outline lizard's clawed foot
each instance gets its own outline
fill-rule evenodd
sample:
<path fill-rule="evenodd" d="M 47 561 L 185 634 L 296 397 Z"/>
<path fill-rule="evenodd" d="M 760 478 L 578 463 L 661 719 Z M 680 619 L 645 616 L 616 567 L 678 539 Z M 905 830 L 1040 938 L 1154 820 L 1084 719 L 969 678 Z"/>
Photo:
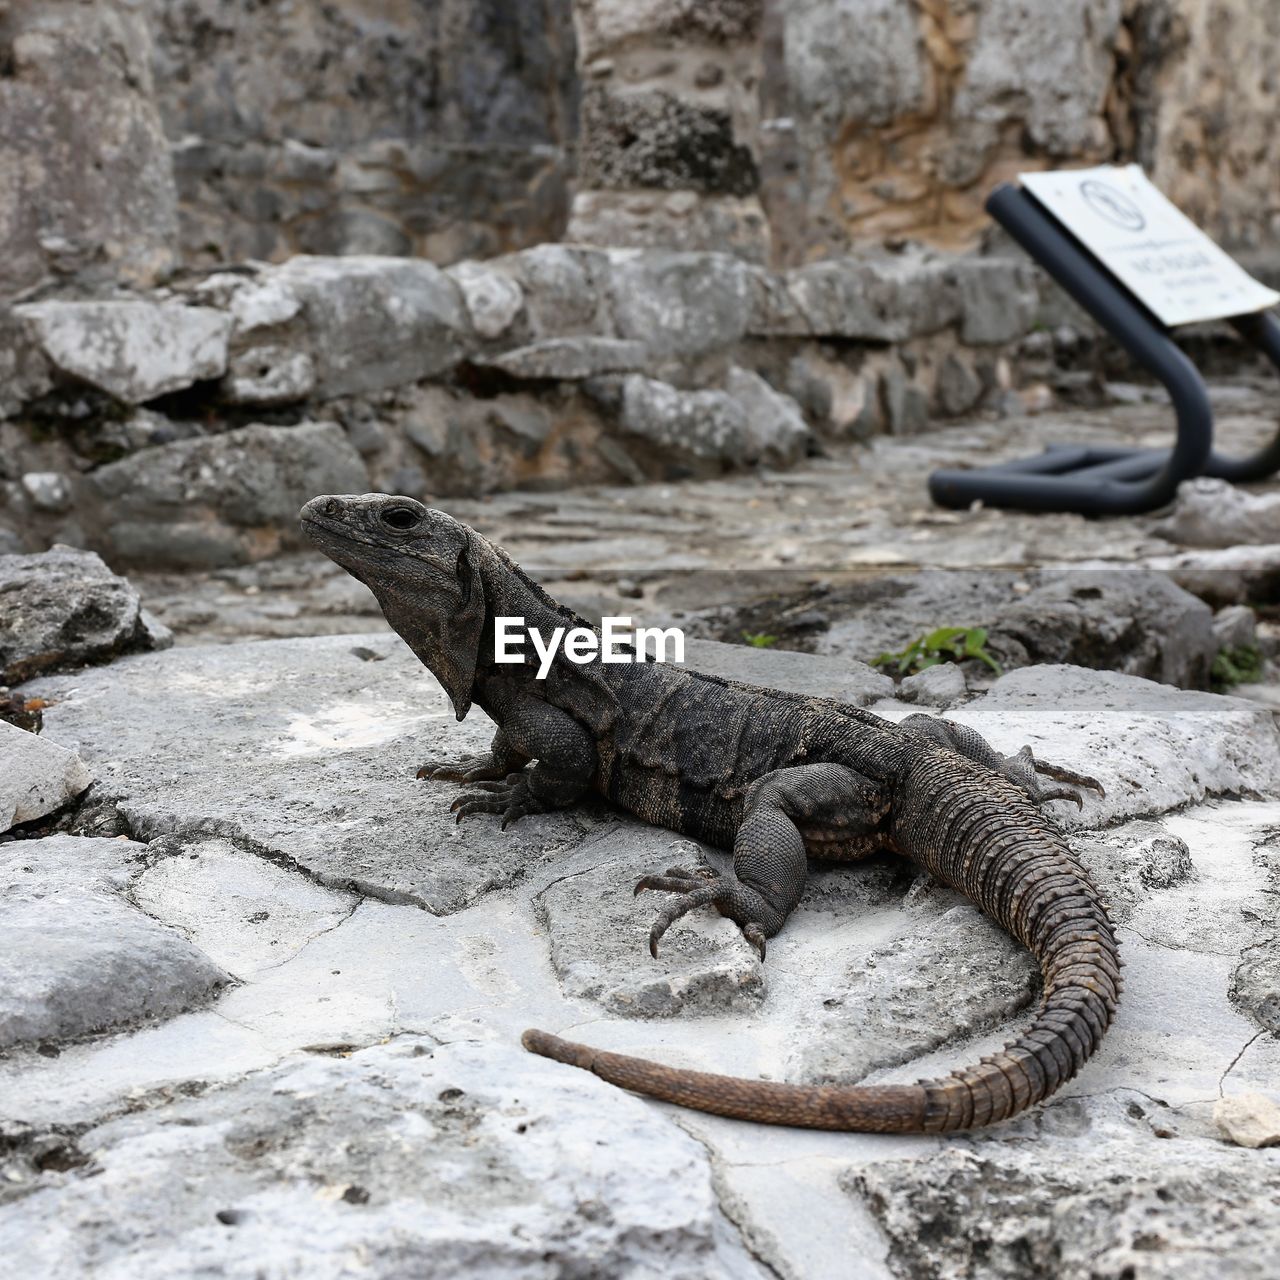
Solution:
<path fill-rule="evenodd" d="M 525 776 L 517 772 L 508 775 L 502 780 L 481 780 L 473 782 L 469 789 L 457 797 L 450 806 L 450 811 L 455 813 L 458 824 L 464 816 L 479 813 L 501 814 L 501 828 L 505 829 L 509 824 L 523 817 L 549 811 L 551 806 L 532 794 Z"/>
<path fill-rule="evenodd" d="M 666 891 L 680 895 L 659 912 L 650 931 L 649 948 L 652 956 L 657 959 L 659 942 L 674 922 L 698 907 L 712 905 L 722 909 L 722 913 L 740 924 L 744 937 L 763 961 L 766 949 L 763 925 L 755 920 L 741 921 L 738 908 L 742 887 L 731 878 L 720 877 L 706 869 L 695 872 L 672 866 L 663 875 L 643 876 L 637 882 L 633 893 L 637 895 L 646 890 Z"/>
<path fill-rule="evenodd" d="M 507 779 L 509 772 L 507 765 L 494 761 L 491 753 L 483 753 L 454 761 L 427 761 L 416 772 L 416 779 L 464 783 Z"/>
<path fill-rule="evenodd" d="M 1105 798 L 1105 790 L 1097 780 L 1056 765 L 1036 760 L 1030 746 L 1025 746 L 1015 755 L 1006 759 L 1007 775 L 1038 805 L 1058 798 L 1076 803 L 1078 809 L 1083 808 L 1083 798 L 1080 793 L 1081 789 L 1093 790 L 1100 798 Z M 1042 775 L 1060 785 L 1047 784 L 1040 779 Z"/>

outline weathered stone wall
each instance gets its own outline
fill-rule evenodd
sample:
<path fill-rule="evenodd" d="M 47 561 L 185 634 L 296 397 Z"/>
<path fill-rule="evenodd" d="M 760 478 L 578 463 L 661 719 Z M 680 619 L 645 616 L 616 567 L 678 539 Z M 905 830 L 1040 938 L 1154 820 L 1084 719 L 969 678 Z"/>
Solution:
<path fill-rule="evenodd" d="M 1133 96 L 1136 125 L 1132 151 L 1162 189 L 1191 216 L 1236 250 L 1274 250 L 1280 240 L 1280 131 L 1276 127 L 1277 95 L 1280 90 L 1280 5 L 1249 0 L 1146 0 L 1132 5 L 1129 26 L 1134 48 Z"/>
<path fill-rule="evenodd" d="M 575 6 L 583 81 L 579 163 L 569 238 L 593 243 L 697 249 L 725 247 L 753 260 L 766 261 L 770 255 L 769 227 L 761 202 L 755 140 L 758 134 L 763 0 L 577 0 Z"/>
<path fill-rule="evenodd" d="M 174 182 L 153 91 L 150 38 L 144 16 L 127 0 L 94 0 L 57 4 L 0 2 L 0 303 L 25 289 L 74 276 L 124 279 L 146 284 L 175 261 L 176 227 Z M 0 354 L 0 377 L 6 361 Z"/>
<path fill-rule="evenodd" d="M 1280 8 L 1243 0 L 1064 0 L 1050 5 L 1013 0 L 760 0 L 692 7 L 678 0 L 581 0 L 577 7 L 584 76 L 582 155 L 570 232 L 573 238 L 620 244 L 731 247 L 752 257 L 794 264 L 868 243 L 912 238 L 952 250 L 973 247 L 989 224 L 982 203 L 994 185 L 1024 170 L 1138 160 L 1179 203 L 1233 249 L 1273 246 L 1280 231 L 1274 98 L 1280 74 Z"/>
<path fill-rule="evenodd" d="M 358 0 L 338 7 L 309 0 L 266 6 L 251 0 L 102 0 L 59 3 L 29 0 L 0 7 L 0 104 L 8 128 L 0 139 L 1 295 L 91 268 L 145 282 L 177 259 L 197 265 L 311 254 L 400 253 L 447 263 L 561 238 L 598 245 L 729 250 L 752 261 L 793 264 L 907 238 L 950 249 L 973 248 L 989 225 L 981 206 L 992 186 L 1024 169 L 1136 159 L 1195 217 L 1233 249 L 1271 250 L 1280 231 L 1280 196 L 1273 179 L 1280 156 L 1272 109 L 1280 68 L 1280 9 L 1243 0 L 919 0 L 551 0 Z"/>
<path fill-rule="evenodd" d="M 157 90 L 177 176 L 182 250 L 185 261 L 204 264 L 251 258 L 278 260 L 297 252 L 412 254 L 441 262 L 499 253 L 560 236 L 568 215 L 569 153 L 577 121 L 575 46 L 568 0 L 354 0 L 337 6 L 312 0 L 270 5 L 251 0 L 148 0 L 147 9 L 155 36 Z"/>
<path fill-rule="evenodd" d="M 20 373 L 0 385 L 0 549 L 37 549 L 56 541 L 91 546 L 116 563 L 215 565 L 260 559 L 295 540 L 297 507 L 316 492 L 381 489 L 427 497 L 713 475 L 737 468 L 792 463 L 822 442 L 923 430 L 930 420 L 997 403 L 1010 385 L 1012 351 L 1034 322 L 1038 298 L 1031 269 L 1004 259 L 901 253 L 832 260 L 775 273 L 729 254 L 597 249 L 547 244 L 483 263 L 465 262 L 444 270 L 422 259 L 298 256 L 285 263 L 195 275 L 153 294 L 23 303 L 9 316 L 9 348 Z"/>

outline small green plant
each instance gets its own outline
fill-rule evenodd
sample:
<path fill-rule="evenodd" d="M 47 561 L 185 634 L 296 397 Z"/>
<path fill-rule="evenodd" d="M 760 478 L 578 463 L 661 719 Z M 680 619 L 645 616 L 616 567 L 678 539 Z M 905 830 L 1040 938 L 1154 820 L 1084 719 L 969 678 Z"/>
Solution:
<path fill-rule="evenodd" d="M 765 633 L 748 633 L 744 632 L 741 637 L 749 646 L 760 648 L 768 648 L 774 646 L 778 641 L 779 637 Z"/>
<path fill-rule="evenodd" d="M 1243 646 L 1235 648 L 1225 648 L 1219 651 L 1213 662 L 1211 670 L 1211 682 L 1214 689 L 1221 691 L 1229 689 L 1241 684 L 1257 683 L 1262 679 L 1264 672 L 1264 662 L 1258 649 L 1252 646 Z"/>
<path fill-rule="evenodd" d="M 1002 668 L 985 647 L 988 634 L 986 628 L 942 627 L 920 637 L 898 653 L 883 653 L 872 660 L 872 664 L 879 667 L 895 666 L 899 676 L 914 674 L 945 661 L 962 661 L 972 658 L 982 661 L 998 675 L 1002 673 Z"/>

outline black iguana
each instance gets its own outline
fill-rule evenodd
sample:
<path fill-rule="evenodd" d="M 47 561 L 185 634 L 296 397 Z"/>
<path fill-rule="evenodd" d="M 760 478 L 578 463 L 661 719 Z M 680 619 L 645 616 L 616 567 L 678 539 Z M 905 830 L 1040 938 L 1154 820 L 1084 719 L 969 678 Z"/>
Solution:
<path fill-rule="evenodd" d="M 519 617 L 548 637 L 556 627 L 588 625 L 544 593 L 506 554 L 468 527 L 409 498 L 375 495 L 318 497 L 302 508 L 302 527 L 324 553 L 373 590 L 390 624 L 442 683 L 460 721 L 474 703 L 498 725 L 489 753 L 463 760 L 425 764 L 417 776 L 467 784 L 452 806 L 457 815 L 500 814 L 503 823 L 570 805 L 593 790 L 633 815 L 733 852 L 733 873 L 710 881 L 677 867 L 641 879 L 635 889 L 674 893 L 649 934 L 652 953 L 674 920 L 706 905 L 735 921 L 760 955 L 802 897 L 809 855 L 852 860 L 884 848 L 907 857 L 978 905 L 1031 950 L 1044 971 L 1044 1001 L 1032 1026 L 1003 1050 L 946 1077 L 913 1084 L 814 1086 L 752 1081 L 677 1069 L 528 1031 L 522 1041 L 532 1051 L 588 1070 L 622 1087 L 701 1110 L 768 1123 L 863 1131 L 928 1132 L 958 1130 L 1002 1119 L 1045 1098 L 1076 1073 L 1098 1045 L 1113 1016 L 1121 983 L 1114 929 L 1089 877 L 1037 806 L 1055 798 L 1079 801 L 1078 786 L 1102 791 L 1094 780 L 1034 760 L 1029 748 L 1005 759 L 969 728 L 918 714 L 897 725 L 840 702 L 755 687 L 653 662 L 576 664 L 560 651 L 542 680 L 534 666 L 495 663 L 494 618 Z"/>

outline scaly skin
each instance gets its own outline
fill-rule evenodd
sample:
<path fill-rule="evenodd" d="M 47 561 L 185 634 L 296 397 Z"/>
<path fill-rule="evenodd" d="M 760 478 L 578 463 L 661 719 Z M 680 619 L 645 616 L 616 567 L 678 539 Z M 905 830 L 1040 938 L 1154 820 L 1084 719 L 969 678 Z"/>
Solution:
<path fill-rule="evenodd" d="M 1028 749 L 1005 759 L 965 726 L 916 715 L 897 725 L 841 703 L 749 686 L 655 663 L 578 665 L 558 655 L 546 680 L 535 679 L 536 663 L 511 666 L 494 662 L 493 618 L 516 615 L 548 636 L 554 627 L 587 625 L 548 597 L 501 552 L 472 530 L 408 498 L 368 495 L 316 498 L 303 509 L 302 526 L 323 551 L 374 590 L 388 619 L 445 687 L 461 720 L 474 702 L 499 725 L 490 752 L 458 762 L 430 762 L 418 777 L 466 784 L 453 806 L 456 814 L 499 813 L 504 825 L 527 814 L 567 807 L 591 789 L 640 818 L 734 851 L 733 874 L 708 880 L 677 867 L 641 879 L 636 888 L 674 894 L 649 934 L 654 956 L 664 932 L 687 911 L 710 905 L 737 922 L 760 956 L 802 896 L 809 856 L 853 860 L 881 848 L 906 856 L 975 903 L 1029 948 L 1044 972 L 1044 1001 L 1033 1026 L 1005 1049 L 945 1078 L 908 1085 L 813 1087 L 752 1081 L 682 1070 L 577 1044 L 531 1029 L 522 1040 L 529 1050 L 591 1071 L 620 1086 L 697 1109 L 765 1123 L 878 1132 L 950 1132 L 1004 1119 L 1050 1095 L 1076 1073 L 1095 1050 L 1113 1017 L 1121 984 L 1114 930 L 1093 884 L 1037 806 L 1055 798 L 1079 801 L 1078 786 L 1101 790 L 1093 780 L 1035 761 Z"/>

